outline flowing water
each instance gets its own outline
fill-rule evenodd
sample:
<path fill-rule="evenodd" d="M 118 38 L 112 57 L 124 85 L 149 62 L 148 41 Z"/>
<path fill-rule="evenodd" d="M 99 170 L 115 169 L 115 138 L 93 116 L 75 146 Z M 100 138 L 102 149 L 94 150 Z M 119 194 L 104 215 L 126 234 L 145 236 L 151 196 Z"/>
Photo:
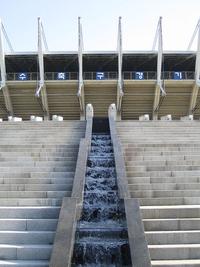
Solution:
<path fill-rule="evenodd" d="M 113 149 L 109 134 L 92 134 L 91 151 L 88 158 L 84 196 L 83 210 L 81 218 L 77 225 L 76 236 L 74 251 L 72 262 L 72 266 L 105 267 L 107 266 L 112 267 L 126 266 L 127 267 L 132 266 L 128 241 L 126 220 L 125 219 L 124 203 L 119 198 L 116 177 Z"/>

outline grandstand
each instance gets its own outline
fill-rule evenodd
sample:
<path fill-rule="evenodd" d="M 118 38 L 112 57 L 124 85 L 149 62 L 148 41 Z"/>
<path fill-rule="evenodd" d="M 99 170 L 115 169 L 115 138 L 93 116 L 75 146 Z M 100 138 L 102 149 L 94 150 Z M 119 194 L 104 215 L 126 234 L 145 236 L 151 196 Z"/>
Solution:
<path fill-rule="evenodd" d="M 136 267 L 192 267 L 200 266 L 200 179 L 199 142 L 200 126 L 199 122 L 200 112 L 200 19 L 197 24 L 187 51 L 163 51 L 162 18 L 159 19 L 152 51 L 123 51 L 122 46 L 121 17 L 119 17 L 117 51 L 84 52 L 81 20 L 78 18 L 78 31 L 79 41 L 78 51 L 49 51 L 41 21 L 38 17 L 38 52 L 14 52 L 2 23 L 0 22 L 0 184 L 0 266 L 39 267 L 58 267 L 71 266 L 76 228 L 82 211 L 87 160 L 91 145 L 94 117 L 96 125 L 104 125 L 105 119 L 109 119 L 109 126 L 101 126 L 110 132 L 113 146 L 119 196 L 124 203 L 132 265 Z M 192 51 L 191 46 L 197 34 L 197 51 Z M 10 52 L 4 51 L 4 38 L 10 48 Z"/>

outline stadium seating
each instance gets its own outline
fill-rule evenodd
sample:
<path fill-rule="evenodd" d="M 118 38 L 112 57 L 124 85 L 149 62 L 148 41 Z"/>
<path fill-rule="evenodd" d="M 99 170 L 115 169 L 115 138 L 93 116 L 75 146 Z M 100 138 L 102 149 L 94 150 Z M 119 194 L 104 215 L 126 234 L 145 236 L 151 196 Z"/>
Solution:
<path fill-rule="evenodd" d="M 49 266 L 49 261 L 62 199 L 65 196 L 71 196 L 72 185 L 73 181 L 80 138 L 84 137 L 85 131 L 85 122 L 77 121 L 66 121 L 62 122 L 50 121 L 46 122 L 2 122 L 0 126 L 0 266 L 36 267 Z"/>
<path fill-rule="evenodd" d="M 140 202 L 146 237 L 150 253 L 152 266 L 161 267 L 187 267 L 200 266 L 200 161 L 200 121 L 122 121 L 117 123 L 117 128 L 118 134 L 122 143 L 126 166 L 129 189 L 132 198 L 138 198 Z"/>

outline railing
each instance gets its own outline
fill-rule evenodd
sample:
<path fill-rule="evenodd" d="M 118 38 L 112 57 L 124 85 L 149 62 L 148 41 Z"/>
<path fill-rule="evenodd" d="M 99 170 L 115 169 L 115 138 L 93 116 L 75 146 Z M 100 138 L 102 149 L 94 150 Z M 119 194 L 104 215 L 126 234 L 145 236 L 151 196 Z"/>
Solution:
<path fill-rule="evenodd" d="M 7 80 L 10 81 L 14 80 L 15 82 L 15 80 L 19 81 L 34 80 L 38 80 L 39 76 L 39 73 L 35 72 L 21 72 L 19 73 L 7 73 Z"/>
<path fill-rule="evenodd" d="M 169 80 L 167 79 L 177 80 L 181 80 L 194 79 L 195 75 L 195 72 L 189 71 L 181 71 L 183 72 L 176 71 L 178 72 L 172 71 L 165 71 L 167 72 L 163 72 L 161 77 L 163 78 L 161 79 L 165 79 Z"/>
<path fill-rule="evenodd" d="M 45 75 L 45 80 L 78 80 L 78 72 L 46 72 Z"/>
<path fill-rule="evenodd" d="M 45 80 L 77 80 L 78 78 L 78 73 L 76 72 L 46 72 L 45 75 Z M 19 73 L 7 73 L 7 80 L 10 81 L 14 80 L 21 81 L 34 80 L 38 80 L 39 78 L 39 73 L 35 72 L 21 72 Z"/>
<path fill-rule="evenodd" d="M 123 72 L 123 79 L 126 80 L 155 80 L 156 78 L 156 72 L 150 71 L 146 72 L 138 71 L 139 72 L 133 71 L 135 72 Z"/>
<path fill-rule="evenodd" d="M 143 71 L 145 72 L 139 71 L 128 71 L 130 72 L 125 71 L 124 73 L 123 71 L 123 79 L 126 80 L 156 80 L 157 72 L 151 71 Z M 118 73 L 116 72 L 84 72 L 83 75 L 83 79 L 86 80 L 117 80 L 118 78 Z M 195 73 L 191 71 L 164 71 L 166 72 L 162 72 L 162 79 L 163 79 L 170 80 L 168 79 L 177 80 L 183 80 L 194 79 L 195 75 Z M 78 72 L 46 72 L 45 75 L 45 80 L 78 80 Z M 23 72 L 19 73 L 7 73 L 7 80 L 10 81 L 14 80 L 18 81 L 37 80 L 39 79 L 39 73 L 35 72 Z"/>
<path fill-rule="evenodd" d="M 123 72 L 123 79 L 126 80 L 155 80 L 157 75 L 157 72 L 150 71 L 146 72 L 139 71 L 136 71 L 132 72 Z M 194 79 L 195 73 L 191 71 L 164 71 L 166 72 L 162 72 L 161 77 L 163 79 L 170 80 L 168 79 L 175 80 L 181 80 Z"/>
<path fill-rule="evenodd" d="M 84 80 L 116 80 L 118 77 L 118 73 L 116 72 L 84 72 L 83 76 Z"/>

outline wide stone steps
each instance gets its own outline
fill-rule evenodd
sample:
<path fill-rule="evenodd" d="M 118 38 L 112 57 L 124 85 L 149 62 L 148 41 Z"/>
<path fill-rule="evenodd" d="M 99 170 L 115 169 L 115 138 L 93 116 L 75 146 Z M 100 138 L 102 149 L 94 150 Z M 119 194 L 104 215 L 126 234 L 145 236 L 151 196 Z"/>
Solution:
<path fill-rule="evenodd" d="M 200 170 L 200 121 L 185 122 L 179 121 L 151 121 L 147 122 L 129 121 L 117 122 L 117 127 L 118 135 L 122 144 L 127 172 L 128 184 L 131 196 L 139 199 L 141 207 L 141 212 L 150 253 L 152 267 L 193 267 L 200 266 Z"/>
<path fill-rule="evenodd" d="M 0 266 L 25 267 L 48 267 L 56 229 L 63 197 L 70 197 L 71 195 L 78 151 L 80 139 L 84 137 L 85 133 L 85 122 L 76 121 L 64 122 L 46 122 L 39 123 L 27 122 L 17 123 L 3 122 L 0 126 L 0 222 Z"/>

